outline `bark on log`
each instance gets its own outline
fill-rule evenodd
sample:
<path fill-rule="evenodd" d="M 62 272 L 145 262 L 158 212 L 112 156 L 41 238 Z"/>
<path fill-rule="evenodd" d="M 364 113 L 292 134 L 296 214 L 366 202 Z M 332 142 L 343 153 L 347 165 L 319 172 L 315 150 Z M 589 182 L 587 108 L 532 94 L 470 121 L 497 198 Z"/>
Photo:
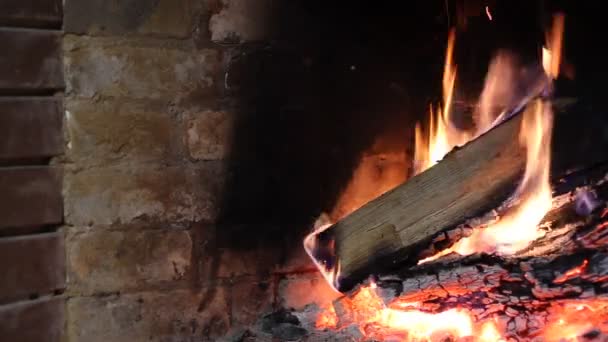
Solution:
<path fill-rule="evenodd" d="M 339 265 L 340 275 L 333 285 L 340 291 L 347 292 L 371 274 L 389 272 L 394 269 L 415 265 L 421 256 L 420 251 L 425 249 L 441 232 L 449 231 L 468 219 L 482 214 L 500 205 L 514 189 L 525 166 L 525 153 L 517 141 L 522 115 L 516 115 L 475 140 L 451 152 L 438 164 L 367 204 L 320 234 L 317 238 L 320 246 L 335 246 L 334 252 L 328 255 L 323 251 L 322 263 L 329 265 Z M 553 146 L 567 151 L 561 153 L 554 163 L 554 170 L 558 174 L 580 162 L 580 151 L 570 146 L 577 146 L 575 137 L 581 134 L 579 122 L 586 122 L 578 115 L 558 115 Z M 585 157 L 588 165 L 607 157 L 605 151 L 608 146 L 607 137 L 591 135 L 595 142 L 594 151 L 601 151 Z"/>

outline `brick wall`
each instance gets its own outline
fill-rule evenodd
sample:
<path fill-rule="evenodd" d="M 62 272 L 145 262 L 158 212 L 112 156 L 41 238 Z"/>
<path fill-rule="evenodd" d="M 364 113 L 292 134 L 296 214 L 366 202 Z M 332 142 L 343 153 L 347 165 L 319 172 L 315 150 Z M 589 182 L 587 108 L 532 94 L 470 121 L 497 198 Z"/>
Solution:
<path fill-rule="evenodd" d="M 310 273 L 310 265 L 305 261 L 290 268 L 284 247 L 259 248 L 255 241 L 244 249 L 234 247 L 227 231 L 240 231 L 244 224 L 250 231 L 266 224 L 237 217 L 238 223 L 220 223 L 227 180 L 235 166 L 230 154 L 239 103 L 228 82 L 235 87 L 234 79 L 227 80 L 232 61 L 246 51 L 256 50 L 268 36 L 267 18 L 272 12 L 271 1 L 138 0 L 118 2 L 101 0 L 68 0 L 65 4 L 64 62 L 66 78 L 65 122 L 67 146 L 64 158 L 64 195 L 67 268 L 67 341 L 197 341 L 214 340 L 258 319 L 281 302 L 277 294 L 287 273 L 296 268 Z M 301 246 L 297 235 L 294 245 Z"/>

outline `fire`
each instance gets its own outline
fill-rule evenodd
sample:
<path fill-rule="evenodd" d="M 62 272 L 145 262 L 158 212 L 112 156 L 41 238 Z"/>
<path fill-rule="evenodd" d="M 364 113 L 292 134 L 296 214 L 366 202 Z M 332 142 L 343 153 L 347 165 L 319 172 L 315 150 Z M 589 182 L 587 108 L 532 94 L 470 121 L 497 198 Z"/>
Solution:
<path fill-rule="evenodd" d="M 398 307 L 387 307 L 374 290 L 374 285 L 360 288 L 351 298 L 343 298 L 340 303 L 343 312 L 358 324 L 363 333 L 367 336 L 384 337 L 389 336 L 398 337 L 400 341 L 417 341 L 431 339 L 439 339 L 446 336 L 460 337 L 475 336 L 474 324 L 468 310 L 452 309 L 436 314 L 410 308 Z M 332 305 L 331 310 L 326 311 L 318 317 L 322 317 L 320 327 L 328 327 L 324 323 L 328 320 L 332 322 L 332 328 L 336 328 L 337 318 L 327 318 L 328 313 L 335 315 L 335 310 Z M 484 326 L 478 333 L 489 336 L 491 327 Z"/>
<path fill-rule="evenodd" d="M 579 276 L 583 273 L 584 273 L 586 269 L 588 264 L 588 260 L 584 260 L 582 264 L 574 268 L 569 270 L 559 277 L 554 280 L 553 282 L 557 284 L 563 283 L 568 280 Z"/>
<path fill-rule="evenodd" d="M 336 329 L 338 322 L 338 318 L 333 305 L 330 304 L 323 308 L 323 310 L 316 319 L 315 326 L 318 329 Z"/>
<path fill-rule="evenodd" d="M 483 342 L 490 342 L 507 341 L 506 334 L 491 317 L 477 322 L 474 315 L 470 310 L 456 308 L 437 313 L 426 312 L 419 309 L 415 303 L 409 307 L 392 303 L 388 307 L 375 293 L 372 285 L 362 288 L 348 299 L 344 297 L 340 302 L 341 309 L 346 317 L 355 322 L 366 337 L 377 340 L 407 341 L 440 341 L 460 339 Z M 542 337 L 541 341 L 572 341 L 589 332 L 593 329 L 608 330 L 608 324 L 605 318 L 608 313 L 608 299 L 595 299 L 593 300 L 564 300 L 551 303 L 546 310 L 546 325 L 542 332 L 528 337 Z M 335 313 L 335 309 L 330 305 L 330 310 L 325 312 L 317 322 L 329 320 L 331 325 L 318 324 L 318 328 L 338 328 L 338 318 Z M 331 313 L 330 319 L 326 318 L 328 313 Z"/>
<path fill-rule="evenodd" d="M 481 328 L 481 333 L 479 337 L 479 341 L 482 342 L 491 342 L 504 341 L 502 338 L 500 333 L 493 322 L 489 321 L 489 322 L 484 323 Z"/>
<path fill-rule="evenodd" d="M 425 137 L 421 124 L 417 123 L 415 129 L 415 145 L 414 168 L 416 174 L 422 172 L 435 164 L 439 161 L 451 150 L 455 147 L 464 144 L 472 138 L 468 133 L 457 128 L 452 124 L 450 114 L 454 88 L 456 77 L 456 67 L 453 62 L 453 51 L 455 39 L 455 31 L 451 30 L 449 34 L 445 60 L 442 84 L 443 108 L 439 107 L 435 113 L 431 104 L 430 109 L 430 115 L 428 131 Z"/>
<path fill-rule="evenodd" d="M 547 341 L 565 341 L 576 340 L 581 336 L 589 332 L 593 329 L 599 329 L 602 331 L 607 331 L 608 325 L 605 318 L 608 313 L 608 300 L 604 299 L 593 299 L 595 300 L 575 301 L 566 301 L 552 305 L 549 309 L 549 320 L 544 330 L 543 338 Z"/>
<path fill-rule="evenodd" d="M 549 179 L 550 155 L 550 145 L 552 122 L 552 114 L 550 106 L 537 100 L 524 112 L 520 134 L 520 143 L 527 148 L 527 160 L 525 174 L 514 196 L 520 202 L 514 209 L 495 223 L 483 229 L 475 229 L 472 235 L 462 239 L 452 246 L 438 254 L 422 260 L 418 263 L 423 263 L 431 261 L 449 253 L 454 252 L 464 256 L 479 252 L 506 254 L 512 254 L 524 248 L 532 241 L 542 236 L 542 232 L 536 227 L 551 207 L 552 201 L 552 196 Z"/>
<path fill-rule="evenodd" d="M 519 142 L 526 149 L 526 167 L 522 180 L 513 196 L 514 204 L 497 222 L 475 229 L 472 235 L 459 241 L 453 246 L 421 262 L 427 262 L 452 252 L 467 255 L 478 252 L 505 254 L 515 253 L 543 234 L 537 226 L 551 206 L 552 197 L 549 179 L 550 151 L 553 114 L 549 103 L 537 99 L 530 102 L 523 113 Z M 429 312 L 422 309 L 422 303 L 400 303 L 398 299 L 388 305 L 376 294 L 374 284 L 362 287 L 353 295 L 339 300 L 340 309 L 329 303 L 317 318 L 316 327 L 320 329 L 343 329 L 342 317 L 348 317 L 366 337 L 380 340 L 429 341 L 464 338 L 485 342 L 505 341 L 507 332 L 490 317 L 478 322 L 474 312 L 458 307 L 439 312 Z M 519 74 L 511 55 L 499 53 L 490 66 L 474 117 L 475 128 L 466 132 L 454 126 L 450 115 L 456 78 L 456 67 L 453 61 L 455 33 L 450 31 L 447 44 L 442 85 L 443 103 L 434 110 L 431 105 L 429 123 L 426 131 L 417 123 L 415 131 L 414 172 L 420 173 L 437 163 L 451 150 L 484 133 L 503 118 L 505 110 L 528 102 L 530 94 L 518 94 L 516 83 Z M 322 241 L 322 232 L 337 220 L 355 210 L 370 200 L 402 182 L 406 174 L 391 176 L 372 185 L 366 180 L 371 178 L 364 158 L 331 216 L 304 240 L 305 248 L 329 283 L 333 284 L 340 271 L 339 261 L 331 258 L 334 246 L 333 241 Z M 553 341 L 573 339 L 586 333 L 590 327 L 608 328 L 602 318 L 608 314 L 608 300 L 548 303 L 547 325 L 541 334 L 545 341 Z M 560 64 L 564 17 L 558 14 L 548 37 L 547 47 L 542 50 L 542 65 L 547 78 L 557 79 Z M 555 279 L 557 284 L 582 274 L 587 266 L 586 262 Z"/>
<path fill-rule="evenodd" d="M 526 167 L 524 176 L 513 197 L 519 202 L 515 207 L 496 222 L 482 229 L 475 229 L 472 235 L 459 241 L 452 246 L 430 257 L 420 260 L 419 264 L 431 261 L 453 252 L 464 256 L 479 252 L 504 254 L 512 254 L 524 248 L 532 241 L 542 236 L 543 232 L 538 229 L 538 225 L 552 206 L 552 194 L 550 184 L 550 151 L 553 116 L 551 105 L 540 100 L 534 100 L 523 113 L 519 143 L 526 148 Z M 483 133 L 493 125 L 490 120 L 492 107 L 498 107 L 491 100 L 506 89 L 498 84 L 509 84 L 512 80 L 501 76 L 515 75 L 509 68 L 508 58 L 496 58 L 490 69 L 479 104 L 480 112 L 477 117 L 477 134 Z M 543 66 L 547 75 L 552 78 L 557 78 L 561 51 L 561 36 L 563 32 L 563 16 L 559 15 L 556 17 L 549 44 L 552 49 L 558 49 L 543 54 Z"/>
<path fill-rule="evenodd" d="M 553 24 L 551 31 L 549 31 L 547 36 L 548 48 L 543 48 L 543 58 L 542 62 L 545 72 L 555 80 L 559 74 L 561 62 L 561 55 L 563 38 L 564 24 L 564 14 L 555 14 Z"/>

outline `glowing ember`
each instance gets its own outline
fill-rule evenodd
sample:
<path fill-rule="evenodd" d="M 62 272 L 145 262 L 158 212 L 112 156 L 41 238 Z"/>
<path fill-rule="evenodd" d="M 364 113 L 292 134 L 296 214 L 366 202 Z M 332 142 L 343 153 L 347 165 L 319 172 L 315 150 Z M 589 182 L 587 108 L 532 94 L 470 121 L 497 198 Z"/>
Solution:
<path fill-rule="evenodd" d="M 548 311 L 549 315 L 549 320 L 544 330 L 543 338 L 547 341 L 565 341 L 574 340 L 588 332 L 592 329 L 599 329 L 607 332 L 608 324 L 605 318 L 608 313 L 608 300 L 604 299 L 593 299 L 595 300 L 575 301 L 569 301 L 552 304 Z"/>
<path fill-rule="evenodd" d="M 386 306 L 374 291 L 373 286 L 360 288 L 351 298 L 343 298 L 340 302 L 342 314 L 357 324 L 365 337 L 378 340 L 403 341 L 443 341 L 463 338 L 470 341 L 489 342 L 506 341 L 504 328 L 491 318 L 477 320 L 475 314 L 469 310 L 456 308 L 437 313 L 421 311 L 415 303 L 409 306 L 400 304 L 398 301 Z M 541 341 L 572 341 L 594 329 L 608 332 L 608 322 L 604 319 L 608 314 L 608 299 L 594 299 L 592 300 L 564 300 L 551 303 L 545 311 L 546 324 L 540 335 L 536 333 L 528 337 L 542 337 Z M 331 306 L 317 319 L 317 327 L 321 329 L 340 329 L 335 309 Z"/>
<path fill-rule="evenodd" d="M 349 299 L 344 298 L 341 302 L 342 310 L 357 323 L 365 336 L 399 336 L 399 340 L 406 341 L 411 341 L 431 339 L 440 339 L 445 336 L 460 337 L 474 336 L 474 328 L 471 316 L 466 310 L 454 309 L 435 314 L 414 309 L 386 307 L 381 299 L 377 295 L 371 285 L 360 289 Z M 327 311 L 322 314 L 322 318 L 327 315 Z"/>
<path fill-rule="evenodd" d="M 574 268 L 569 270 L 559 277 L 554 280 L 554 283 L 558 284 L 563 283 L 568 280 L 579 276 L 585 271 L 588 264 L 588 260 L 584 260 L 582 264 Z"/>
<path fill-rule="evenodd" d="M 338 322 L 338 318 L 333 305 L 329 304 L 328 306 L 324 307 L 322 312 L 317 318 L 314 326 L 318 329 L 336 329 Z"/>
<path fill-rule="evenodd" d="M 501 337 L 500 333 L 493 322 L 487 322 L 483 324 L 481 329 L 481 333 L 478 338 L 480 342 L 491 342 L 504 341 Z"/>

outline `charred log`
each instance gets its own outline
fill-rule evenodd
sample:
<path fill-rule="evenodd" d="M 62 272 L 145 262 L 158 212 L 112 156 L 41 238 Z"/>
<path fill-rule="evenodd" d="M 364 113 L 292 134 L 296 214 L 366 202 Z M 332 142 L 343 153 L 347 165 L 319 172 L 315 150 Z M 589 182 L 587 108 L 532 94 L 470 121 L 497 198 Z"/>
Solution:
<path fill-rule="evenodd" d="M 555 330 L 555 336 L 564 337 L 566 333 L 559 325 L 568 323 L 576 329 L 569 338 L 580 337 L 584 340 L 604 340 L 607 336 L 602 333 L 608 331 L 605 321 L 608 314 L 608 209 L 603 199 L 608 198 L 608 163 L 592 169 L 571 174 L 557 191 L 558 196 L 554 200 L 554 209 L 547 215 L 543 224 L 547 231 L 545 235 L 517 254 L 507 257 L 483 254 L 477 254 L 466 257 L 449 256 L 430 263 L 403 269 L 400 273 L 382 275 L 374 279 L 374 286 L 356 290 L 332 303 L 336 313 L 338 329 L 353 325 L 361 326 L 368 338 L 376 337 L 380 340 L 396 332 L 374 320 L 369 320 L 370 315 L 357 304 L 363 291 L 373 289 L 373 294 L 381 302 L 381 308 L 370 307 L 371 312 L 377 312 L 384 307 L 404 311 L 413 310 L 430 313 L 438 313 L 453 309 L 466 310 L 475 322 L 492 321 L 499 329 L 503 338 L 522 340 L 544 339 Z M 576 211 L 581 189 L 595 193 L 599 204 L 587 215 Z"/>
<path fill-rule="evenodd" d="M 488 255 L 474 255 L 458 260 L 445 260 L 429 265 L 420 266 L 417 273 L 406 275 L 386 276 L 376 279 L 373 294 L 382 300 L 382 307 L 405 312 L 412 310 L 434 314 L 453 309 L 465 310 L 475 322 L 493 322 L 505 339 L 530 340 L 547 335 L 553 329 L 558 328 L 561 321 L 578 324 L 576 334 L 586 339 L 605 338 L 601 331 L 606 332 L 605 319 L 608 315 L 608 246 L 604 243 L 608 233 L 608 214 L 606 208 L 598 208 L 591 218 L 555 234 L 548 234 L 542 243 L 553 245 L 553 251 L 534 256 L 533 248 L 521 256 L 506 259 Z M 363 290 L 357 290 L 351 295 L 336 300 L 333 304 L 337 319 L 337 330 L 357 324 L 365 333 L 366 337 L 381 340 L 396 333 L 381 322 L 367 319 L 382 309 L 372 305 L 365 311 L 358 302 Z M 565 331 L 556 330 L 557 336 L 564 337 Z"/>

